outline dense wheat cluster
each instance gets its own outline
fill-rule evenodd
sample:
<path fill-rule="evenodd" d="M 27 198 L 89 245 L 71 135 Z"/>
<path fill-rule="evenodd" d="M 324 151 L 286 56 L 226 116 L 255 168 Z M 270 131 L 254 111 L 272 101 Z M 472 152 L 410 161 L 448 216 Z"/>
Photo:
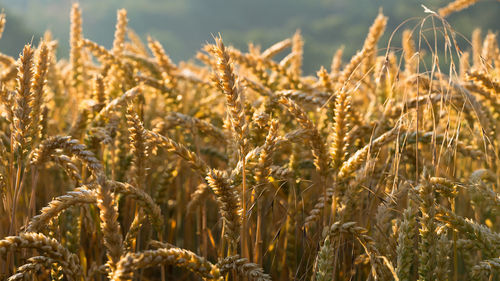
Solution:
<path fill-rule="evenodd" d="M 476 1 L 459 1 L 435 13 L 427 9 L 428 16 L 415 29 L 401 30 L 403 42 L 390 41 L 389 48 L 377 48 L 388 19 L 381 13 L 376 17 L 361 48 L 349 61 L 342 61 L 342 49 L 334 54 L 330 69 L 321 68 L 314 77 L 301 74 L 304 43 L 300 32 L 266 49 L 250 44 L 247 53 L 224 44 L 220 35 L 203 47 L 192 61 L 175 64 L 158 41 L 150 37 L 145 44 L 129 27 L 126 10 L 119 10 L 112 50 L 85 38 L 80 7 L 75 3 L 71 12 L 69 61 L 56 58 L 57 41 L 48 33 L 38 42 L 26 45 L 17 59 L 0 53 L 1 73 L 0 162 L 0 280 L 222 280 L 498 280 L 500 269 L 500 160 L 500 53 L 496 32 L 474 32 L 466 49 L 457 46 L 457 35 L 443 17 Z M 2 13 L 0 23 L 2 31 L 6 20 Z"/>

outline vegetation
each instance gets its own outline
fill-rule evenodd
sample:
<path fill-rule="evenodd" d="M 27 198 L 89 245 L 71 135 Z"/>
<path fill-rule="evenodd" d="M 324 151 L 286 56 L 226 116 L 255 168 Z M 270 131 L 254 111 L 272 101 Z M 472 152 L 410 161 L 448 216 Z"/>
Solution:
<path fill-rule="evenodd" d="M 196 61 L 174 63 L 158 40 L 150 37 L 145 44 L 130 27 L 126 9 L 118 10 L 112 48 L 105 48 L 84 36 L 82 12 L 78 4 L 72 5 L 69 60 L 57 59 L 57 42 L 48 31 L 38 43 L 25 45 L 18 59 L 0 53 L 0 109 L 0 280 L 173 280 L 497 280 L 500 274 L 499 175 L 500 109 L 500 51 L 496 33 L 474 30 L 469 48 L 459 47 L 459 35 L 445 19 L 477 1 L 458 0 L 436 11 L 424 7 L 426 14 L 418 29 L 401 31 L 401 43 L 389 40 L 390 48 L 377 48 L 389 21 L 382 11 L 376 16 L 360 49 L 347 61 L 342 61 L 343 48 L 313 76 L 303 75 L 304 41 L 299 31 L 266 49 L 250 44 L 248 53 L 224 44 L 219 34 L 196 54 Z M 0 35 L 6 23 L 4 14 L 0 14 Z"/>
<path fill-rule="evenodd" d="M 80 3 L 84 17 L 83 26 L 85 37 L 108 48 L 113 45 L 113 33 L 116 9 L 126 8 L 133 28 L 144 41 L 149 34 L 162 43 L 174 62 L 189 60 L 203 43 L 211 42 L 213 34 L 221 33 L 226 44 L 230 44 L 241 50 L 247 51 L 249 42 L 267 48 L 283 37 L 290 37 L 299 29 L 305 41 L 303 70 L 305 74 L 312 75 L 329 60 L 335 51 L 344 46 L 343 60 L 347 60 L 356 53 L 366 34 L 366 29 L 377 15 L 379 9 L 383 6 L 383 13 L 388 17 L 387 30 L 378 44 L 382 49 L 388 46 L 388 40 L 394 31 L 393 42 L 401 42 L 402 29 L 420 30 L 419 24 L 425 15 L 421 3 L 434 11 L 446 5 L 449 0 L 420 1 L 416 0 L 287 0 L 231 0 L 184 0 L 180 1 L 168 0 L 161 1 L 155 0 L 85 0 Z M 0 6 L 6 9 L 10 23 L 6 28 L 6 33 L 0 43 L 0 50 L 8 55 L 17 57 L 24 44 L 40 37 L 46 29 L 50 29 L 59 42 L 58 49 L 59 58 L 68 57 L 69 51 L 68 14 L 74 1 L 60 0 L 17 0 L 15 1 L 0 1 Z M 498 29 L 500 8 L 496 0 L 482 0 L 472 7 L 457 14 L 452 14 L 446 18 L 457 32 L 457 45 L 465 50 L 471 44 L 464 39 L 469 37 L 476 26 L 486 31 Z M 13 32 L 19 26 L 13 23 L 14 18 L 24 24 L 31 32 Z M 396 54 L 401 55 L 400 50 L 395 49 Z M 277 59 L 283 59 L 278 53 Z"/>

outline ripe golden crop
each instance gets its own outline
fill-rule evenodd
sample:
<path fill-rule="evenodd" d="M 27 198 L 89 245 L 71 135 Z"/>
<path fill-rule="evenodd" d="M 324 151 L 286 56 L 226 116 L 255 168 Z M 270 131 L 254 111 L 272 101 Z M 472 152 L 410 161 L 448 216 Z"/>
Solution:
<path fill-rule="evenodd" d="M 47 32 L 38 45 L 26 45 L 18 59 L 0 53 L 0 113 L 0 280 L 12 280 L 423 280 L 498 280 L 500 268 L 499 184 L 500 112 L 500 52 L 496 33 L 473 32 L 471 48 L 459 50 L 455 43 L 455 32 L 442 18 L 477 1 L 457 1 L 423 19 L 442 23 L 431 30 L 445 39 L 449 70 L 443 70 L 436 50 L 415 45 L 414 40 L 426 31 L 402 31 L 402 47 L 378 50 L 378 42 L 386 27 L 387 18 L 380 13 L 369 30 L 363 46 L 348 62 L 342 62 L 342 49 L 333 56 L 330 71 L 322 67 L 314 77 L 301 74 L 304 42 L 299 32 L 265 50 L 252 46 L 247 53 L 224 44 L 220 35 L 202 48 L 195 60 L 174 64 L 158 41 L 149 37 L 146 45 L 128 26 L 127 12 L 119 9 L 112 50 L 107 49 L 83 37 L 81 12 L 77 3 L 71 10 L 70 61 L 56 58 L 57 41 Z M 281 61 L 274 58 L 281 52 L 288 52 Z M 1 15 L 0 24 L 2 31 L 6 15 Z"/>

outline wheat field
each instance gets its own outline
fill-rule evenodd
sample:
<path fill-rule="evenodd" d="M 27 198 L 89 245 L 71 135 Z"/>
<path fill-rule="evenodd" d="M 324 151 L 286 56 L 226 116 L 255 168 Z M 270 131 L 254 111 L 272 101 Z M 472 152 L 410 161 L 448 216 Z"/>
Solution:
<path fill-rule="evenodd" d="M 299 32 L 267 48 L 249 44 L 247 53 L 224 44 L 220 33 L 202 48 L 192 60 L 175 64 L 158 41 L 150 37 L 145 43 L 129 26 L 126 10 L 118 10 L 113 46 L 110 50 L 84 37 L 81 7 L 74 3 L 71 13 L 69 60 L 56 57 L 58 42 L 48 31 L 38 42 L 26 45 L 17 58 L 0 53 L 0 129 L 0 280 L 304 280 L 322 281 L 331 280 L 500 280 L 500 156 L 500 53 L 497 30 L 467 35 L 467 48 L 457 46 L 458 34 L 445 18 L 477 1 L 458 0 L 435 12 L 426 8 L 426 15 L 416 28 L 396 31 L 403 40 L 380 47 L 379 40 L 386 30 L 387 19 L 381 11 L 368 29 L 364 43 L 351 59 L 343 62 L 343 48 L 313 76 L 302 74 L 304 40 Z M 4 13 L 0 17 L 0 34 L 7 22 Z"/>

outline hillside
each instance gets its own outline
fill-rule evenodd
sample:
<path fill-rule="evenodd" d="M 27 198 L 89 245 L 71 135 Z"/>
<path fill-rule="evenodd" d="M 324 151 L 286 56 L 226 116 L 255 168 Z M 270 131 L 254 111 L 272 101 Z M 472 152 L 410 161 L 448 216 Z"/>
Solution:
<path fill-rule="evenodd" d="M 320 65 L 328 65 L 334 51 L 342 45 L 346 47 L 345 56 L 351 56 L 359 49 L 364 35 L 381 7 L 389 18 L 388 31 L 392 32 L 405 21 L 404 28 L 418 27 L 422 18 L 427 16 L 421 6 L 422 1 L 372 0 L 356 0 L 352 1 L 338 0 L 272 0 L 235 1 L 215 0 L 155 1 L 114 0 L 108 1 L 87 0 L 81 2 L 83 13 L 83 28 L 85 36 L 108 47 L 111 46 L 114 26 L 116 21 L 116 9 L 127 8 L 131 26 L 144 38 L 148 35 L 152 35 L 161 42 L 175 61 L 190 59 L 200 47 L 200 42 L 210 41 L 213 35 L 221 32 L 228 43 L 233 44 L 239 48 L 246 49 L 246 42 L 253 42 L 265 48 L 280 38 L 290 37 L 297 29 L 301 30 L 306 42 L 304 56 L 308 63 L 304 67 L 305 73 L 311 73 L 318 69 Z M 0 5 L 9 9 L 9 18 L 22 18 L 27 26 L 33 31 L 42 34 L 45 29 L 51 29 L 56 37 L 60 39 L 60 54 L 66 56 L 68 47 L 69 19 L 68 15 L 72 1 L 60 0 L 30 0 L 10 1 L 2 0 Z M 500 6 L 497 1 L 487 0 L 448 18 L 451 24 L 457 31 L 470 37 L 473 27 L 481 27 L 485 29 L 498 29 L 499 25 Z M 22 48 L 26 37 L 11 39 L 12 34 L 5 34 L 3 41 L 13 41 L 17 48 L 1 49 L 11 55 L 18 55 L 13 51 Z M 423 2 L 429 9 L 437 9 L 449 1 L 443 0 Z M 393 46 L 400 47 L 400 31 L 395 37 Z M 380 42 L 385 43 L 389 37 L 389 32 Z M 4 46 L 5 42 L 1 42 L 0 47 Z"/>

